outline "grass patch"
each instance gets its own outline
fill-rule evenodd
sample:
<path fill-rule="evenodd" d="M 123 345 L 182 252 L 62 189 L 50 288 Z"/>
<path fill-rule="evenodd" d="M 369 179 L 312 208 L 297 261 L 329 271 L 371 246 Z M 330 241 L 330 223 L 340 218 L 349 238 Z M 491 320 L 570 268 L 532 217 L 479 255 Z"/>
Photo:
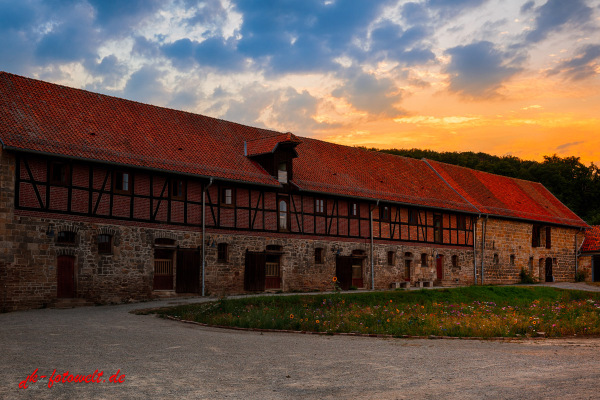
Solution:
<path fill-rule="evenodd" d="M 214 302 L 192 305 L 184 305 L 154 311 L 161 315 L 169 315 L 208 324 L 249 328 L 276 329 L 327 332 L 354 332 L 368 334 L 412 335 L 423 336 L 431 335 L 469 337 L 513 337 L 519 335 L 533 335 L 541 331 L 552 337 L 576 335 L 600 335 L 600 293 L 562 290 L 546 287 L 514 287 L 474 286 L 451 289 L 365 293 L 252 297 L 239 299 L 224 299 Z"/>

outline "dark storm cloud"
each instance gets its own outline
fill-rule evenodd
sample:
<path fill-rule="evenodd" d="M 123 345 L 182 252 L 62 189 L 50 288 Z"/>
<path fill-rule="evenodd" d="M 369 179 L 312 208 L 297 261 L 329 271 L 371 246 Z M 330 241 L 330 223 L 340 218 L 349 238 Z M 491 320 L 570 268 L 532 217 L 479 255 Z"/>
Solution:
<path fill-rule="evenodd" d="M 588 6 L 584 0 L 548 0 L 545 4 L 539 7 L 535 10 L 536 16 L 534 29 L 527 34 L 525 38 L 528 43 L 536 43 L 545 39 L 549 34 L 560 31 L 565 25 L 577 26 L 589 22 L 593 13 L 592 9 Z"/>
<path fill-rule="evenodd" d="M 447 50 L 446 54 L 451 56 L 451 60 L 444 70 L 449 75 L 450 83 L 449 90 L 468 97 L 481 98 L 494 96 L 503 83 L 521 70 L 515 60 L 515 54 L 501 52 L 495 48 L 492 42 L 482 41 L 463 46 L 458 46 Z"/>
<path fill-rule="evenodd" d="M 549 72 L 549 75 L 561 74 L 569 79 L 574 81 L 578 80 L 582 80 L 593 76 L 598 75 L 597 69 L 600 67 L 600 44 L 592 44 L 583 47 L 576 50 L 576 55 L 570 59 L 563 61 Z"/>

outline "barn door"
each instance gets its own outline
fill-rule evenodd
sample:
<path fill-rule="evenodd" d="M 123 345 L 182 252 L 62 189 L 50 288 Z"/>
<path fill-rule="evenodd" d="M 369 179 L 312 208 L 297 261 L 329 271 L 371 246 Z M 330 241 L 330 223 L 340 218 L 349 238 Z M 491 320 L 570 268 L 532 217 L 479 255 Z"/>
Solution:
<path fill-rule="evenodd" d="M 173 251 L 164 249 L 155 249 L 154 256 L 154 269 L 153 290 L 173 290 Z"/>
<path fill-rule="evenodd" d="M 352 285 L 353 257 L 349 256 L 336 256 L 336 275 L 338 282 L 339 286 L 344 290 L 349 290 Z"/>
<path fill-rule="evenodd" d="M 74 273 L 75 257 L 66 255 L 57 256 L 57 298 L 75 298 L 75 277 Z"/>
<path fill-rule="evenodd" d="M 200 257 L 198 249 L 179 249 L 177 252 L 176 288 L 176 293 L 199 293 L 200 266 Z"/>
<path fill-rule="evenodd" d="M 245 258 L 244 288 L 247 291 L 265 291 L 266 269 L 266 254 L 263 252 L 259 253 L 246 251 Z"/>

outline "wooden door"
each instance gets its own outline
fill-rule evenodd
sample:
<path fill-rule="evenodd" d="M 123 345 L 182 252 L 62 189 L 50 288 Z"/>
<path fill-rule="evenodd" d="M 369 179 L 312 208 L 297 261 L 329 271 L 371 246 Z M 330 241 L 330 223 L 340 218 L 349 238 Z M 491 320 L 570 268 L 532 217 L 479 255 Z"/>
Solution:
<path fill-rule="evenodd" d="M 597 255 L 592 257 L 592 280 L 595 282 L 600 282 L 600 256 Z"/>
<path fill-rule="evenodd" d="M 405 260 L 405 270 L 404 277 L 405 281 L 406 281 L 410 282 L 411 278 L 411 267 L 412 261 L 410 260 Z"/>
<path fill-rule="evenodd" d="M 244 290 L 249 291 L 265 291 L 266 271 L 266 253 L 262 252 L 252 252 L 246 251 L 245 258 L 244 286 Z"/>
<path fill-rule="evenodd" d="M 280 265 L 281 255 L 272 255 L 270 254 L 266 256 L 265 273 L 265 289 L 281 289 L 281 270 Z"/>
<path fill-rule="evenodd" d="M 552 265 L 552 260 L 551 258 L 547 258 L 545 262 L 545 281 L 548 282 L 553 282 Z"/>
<path fill-rule="evenodd" d="M 66 255 L 57 256 L 57 298 L 74 298 L 75 296 L 75 257 Z"/>
<path fill-rule="evenodd" d="M 173 290 L 173 250 L 156 249 L 154 253 L 154 267 L 153 290 Z"/>
<path fill-rule="evenodd" d="M 351 256 L 336 256 L 336 275 L 338 282 L 339 286 L 344 290 L 349 290 L 352 285 L 353 259 Z"/>
<path fill-rule="evenodd" d="M 436 264 L 437 280 L 442 280 L 443 278 L 443 257 L 442 255 L 438 255 L 436 258 Z"/>
<path fill-rule="evenodd" d="M 181 249 L 177 251 L 176 289 L 176 293 L 199 293 L 200 265 L 200 255 L 198 249 Z"/>

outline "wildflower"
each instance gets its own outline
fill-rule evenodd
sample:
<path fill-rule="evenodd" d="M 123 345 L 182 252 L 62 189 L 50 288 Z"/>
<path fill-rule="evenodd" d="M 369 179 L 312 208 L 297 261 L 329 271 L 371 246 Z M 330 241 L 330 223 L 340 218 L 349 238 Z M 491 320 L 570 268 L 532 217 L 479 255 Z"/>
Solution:
<path fill-rule="evenodd" d="M 392 300 L 390 298 L 390 303 L 392 303 Z"/>
<path fill-rule="evenodd" d="M 337 277 L 333 277 L 332 281 L 333 279 L 333 282 L 337 282 Z"/>
<path fill-rule="evenodd" d="M 387 321 L 389 324 L 390 321 L 388 317 Z"/>
<path fill-rule="evenodd" d="M 319 324 L 319 320 L 316 320 L 316 323 Z"/>
<path fill-rule="evenodd" d="M 290 319 L 294 319 L 294 315 L 292 314 L 290 314 Z"/>

